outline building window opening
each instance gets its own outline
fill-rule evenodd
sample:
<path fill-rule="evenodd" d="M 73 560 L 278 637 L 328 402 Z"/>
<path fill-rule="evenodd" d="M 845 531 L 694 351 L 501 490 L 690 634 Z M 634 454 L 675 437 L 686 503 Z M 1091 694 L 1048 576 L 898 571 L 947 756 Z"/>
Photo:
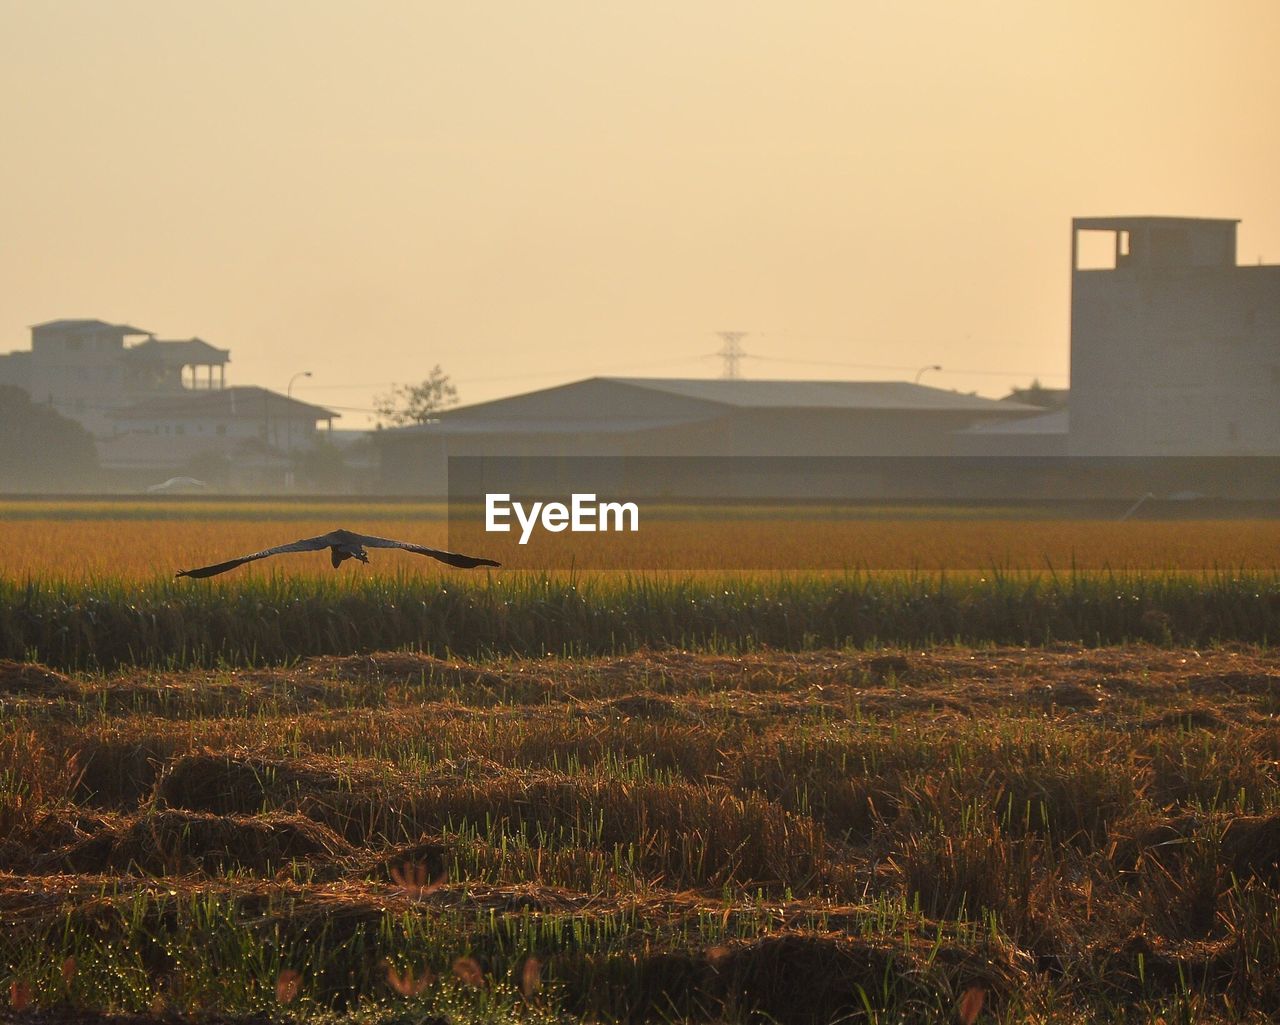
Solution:
<path fill-rule="evenodd" d="M 1093 270 L 1112 270 L 1129 259 L 1129 233 L 1125 231 L 1082 229 L 1077 231 L 1075 269 L 1084 271 Z"/>

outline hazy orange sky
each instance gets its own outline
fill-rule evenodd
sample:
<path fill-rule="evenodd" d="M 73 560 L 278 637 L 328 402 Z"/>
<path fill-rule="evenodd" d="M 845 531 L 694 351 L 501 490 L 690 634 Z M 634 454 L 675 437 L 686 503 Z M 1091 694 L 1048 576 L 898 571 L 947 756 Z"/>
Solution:
<path fill-rule="evenodd" d="M 67 316 L 126 321 L 170 339 L 197 335 L 232 352 L 228 382 L 284 389 L 295 371 L 313 370 L 294 395 L 347 411 L 339 426 L 363 426 L 373 394 L 444 365 L 468 403 L 593 375 L 718 376 L 719 329 L 746 330 L 744 377 L 912 378 L 917 367 L 942 364 L 925 382 L 997 396 L 1031 377 L 1066 385 L 1070 217 L 1135 213 L 1240 217 L 1240 261 L 1280 263 L 1280 2 L 1134 0 L 751 3 L 746 0 L 503 3 L 193 2 L 114 0 L 0 0 L 0 352 L 29 347 L 29 324 Z"/>

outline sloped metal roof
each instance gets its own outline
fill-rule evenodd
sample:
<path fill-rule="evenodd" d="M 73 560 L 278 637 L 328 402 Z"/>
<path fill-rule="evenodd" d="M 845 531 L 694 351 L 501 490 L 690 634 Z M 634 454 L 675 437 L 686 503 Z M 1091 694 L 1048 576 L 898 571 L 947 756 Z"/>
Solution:
<path fill-rule="evenodd" d="M 931 413 L 959 413 L 1000 418 L 1043 412 L 1043 408 L 1005 400 L 996 400 L 905 382 L 867 382 L 597 377 L 444 411 L 436 423 L 389 429 L 380 433 L 389 436 L 426 432 L 454 434 L 490 432 L 540 434 L 641 431 L 708 421 L 734 409 L 881 411 Z M 682 401 L 682 409 L 662 408 L 654 393 Z"/>
<path fill-rule="evenodd" d="M 1040 415 L 978 424 L 953 432 L 957 434 L 972 435 L 1066 435 L 1069 430 L 1069 411 L 1064 408 L 1041 413 Z"/>
<path fill-rule="evenodd" d="M 1006 414 L 1019 411 L 1036 412 L 1040 408 L 1018 403 L 991 399 L 907 382 L 885 381 L 807 381 L 728 379 L 677 379 L 609 377 L 602 380 L 735 407 L 837 409 L 980 412 Z"/>
<path fill-rule="evenodd" d="M 450 419 L 446 416 L 439 420 L 398 429 L 385 429 L 379 434 L 396 435 L 411 433 L 459 435 L 480 434 L 528 435 L 593 434 L 629 433 L 683 426 L 712 419 L 715 414 L 702 417 L 691 416 L 656 418 L 616 417 L 584 418 L 464 418 Z"/>

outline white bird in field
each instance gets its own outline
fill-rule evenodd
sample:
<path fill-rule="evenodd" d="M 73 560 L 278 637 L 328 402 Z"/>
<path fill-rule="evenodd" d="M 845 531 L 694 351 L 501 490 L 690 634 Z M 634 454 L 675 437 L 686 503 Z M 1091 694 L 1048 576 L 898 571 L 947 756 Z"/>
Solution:
<path fill-rule="evenodd" d="M 376 548 L 394 548 L 425 555 L 458 568 L 474 568 L 480 566 L 500 566 L 499 562 L 436 549 L 401 541 L 359 534 L 339 528 L 326 534 L 288 543 L 224 562 L 185 571 L 179 571 L 175 576 L 199 578 L 213 576 L 233 569 L 245 563 L 284 553 L 314 551 L 330 548 L 333 568 L 337 569 L 343 561 L 353 558 L 365 563 L 369 562 L 365 546 Z"/>

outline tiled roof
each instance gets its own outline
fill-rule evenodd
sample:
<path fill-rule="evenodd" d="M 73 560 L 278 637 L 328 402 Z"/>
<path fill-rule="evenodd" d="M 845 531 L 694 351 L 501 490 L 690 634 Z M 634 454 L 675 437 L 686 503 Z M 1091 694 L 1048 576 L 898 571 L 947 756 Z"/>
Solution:
<path fill-rule="evenodd" d="M 117 420 L 147 420 L 166 417 L 229 419 L 259 419 L 289 416 L 300 418 L 327 419 L 340 417 L 339 413 L 255 386 L 243 386 L 208 390 L 189 390 L 183 393 L 145 401 L 132 406 L 112 411 L 108 415 Z"/>
<path fill-rule="evenodd" d="M 60 319 L 31 326 L 32 330 L 43 329 L 52 329 L 62 331 L 87 332 L 98 331 L 106 329 L 128 335 L 148 335 L 152 332 L 126 325 L 112 324 L 96 319 Z"/>
<path fill-rule="evenodd" d="M 219 364 L 229 362 L 229 350 L 217 348 L 198 338 L 183 340 L 160 340 L 151 338 L 124 350 L 131 358 L 146 359 L 156 359 L 172 365 L 203 364 Z"/>

